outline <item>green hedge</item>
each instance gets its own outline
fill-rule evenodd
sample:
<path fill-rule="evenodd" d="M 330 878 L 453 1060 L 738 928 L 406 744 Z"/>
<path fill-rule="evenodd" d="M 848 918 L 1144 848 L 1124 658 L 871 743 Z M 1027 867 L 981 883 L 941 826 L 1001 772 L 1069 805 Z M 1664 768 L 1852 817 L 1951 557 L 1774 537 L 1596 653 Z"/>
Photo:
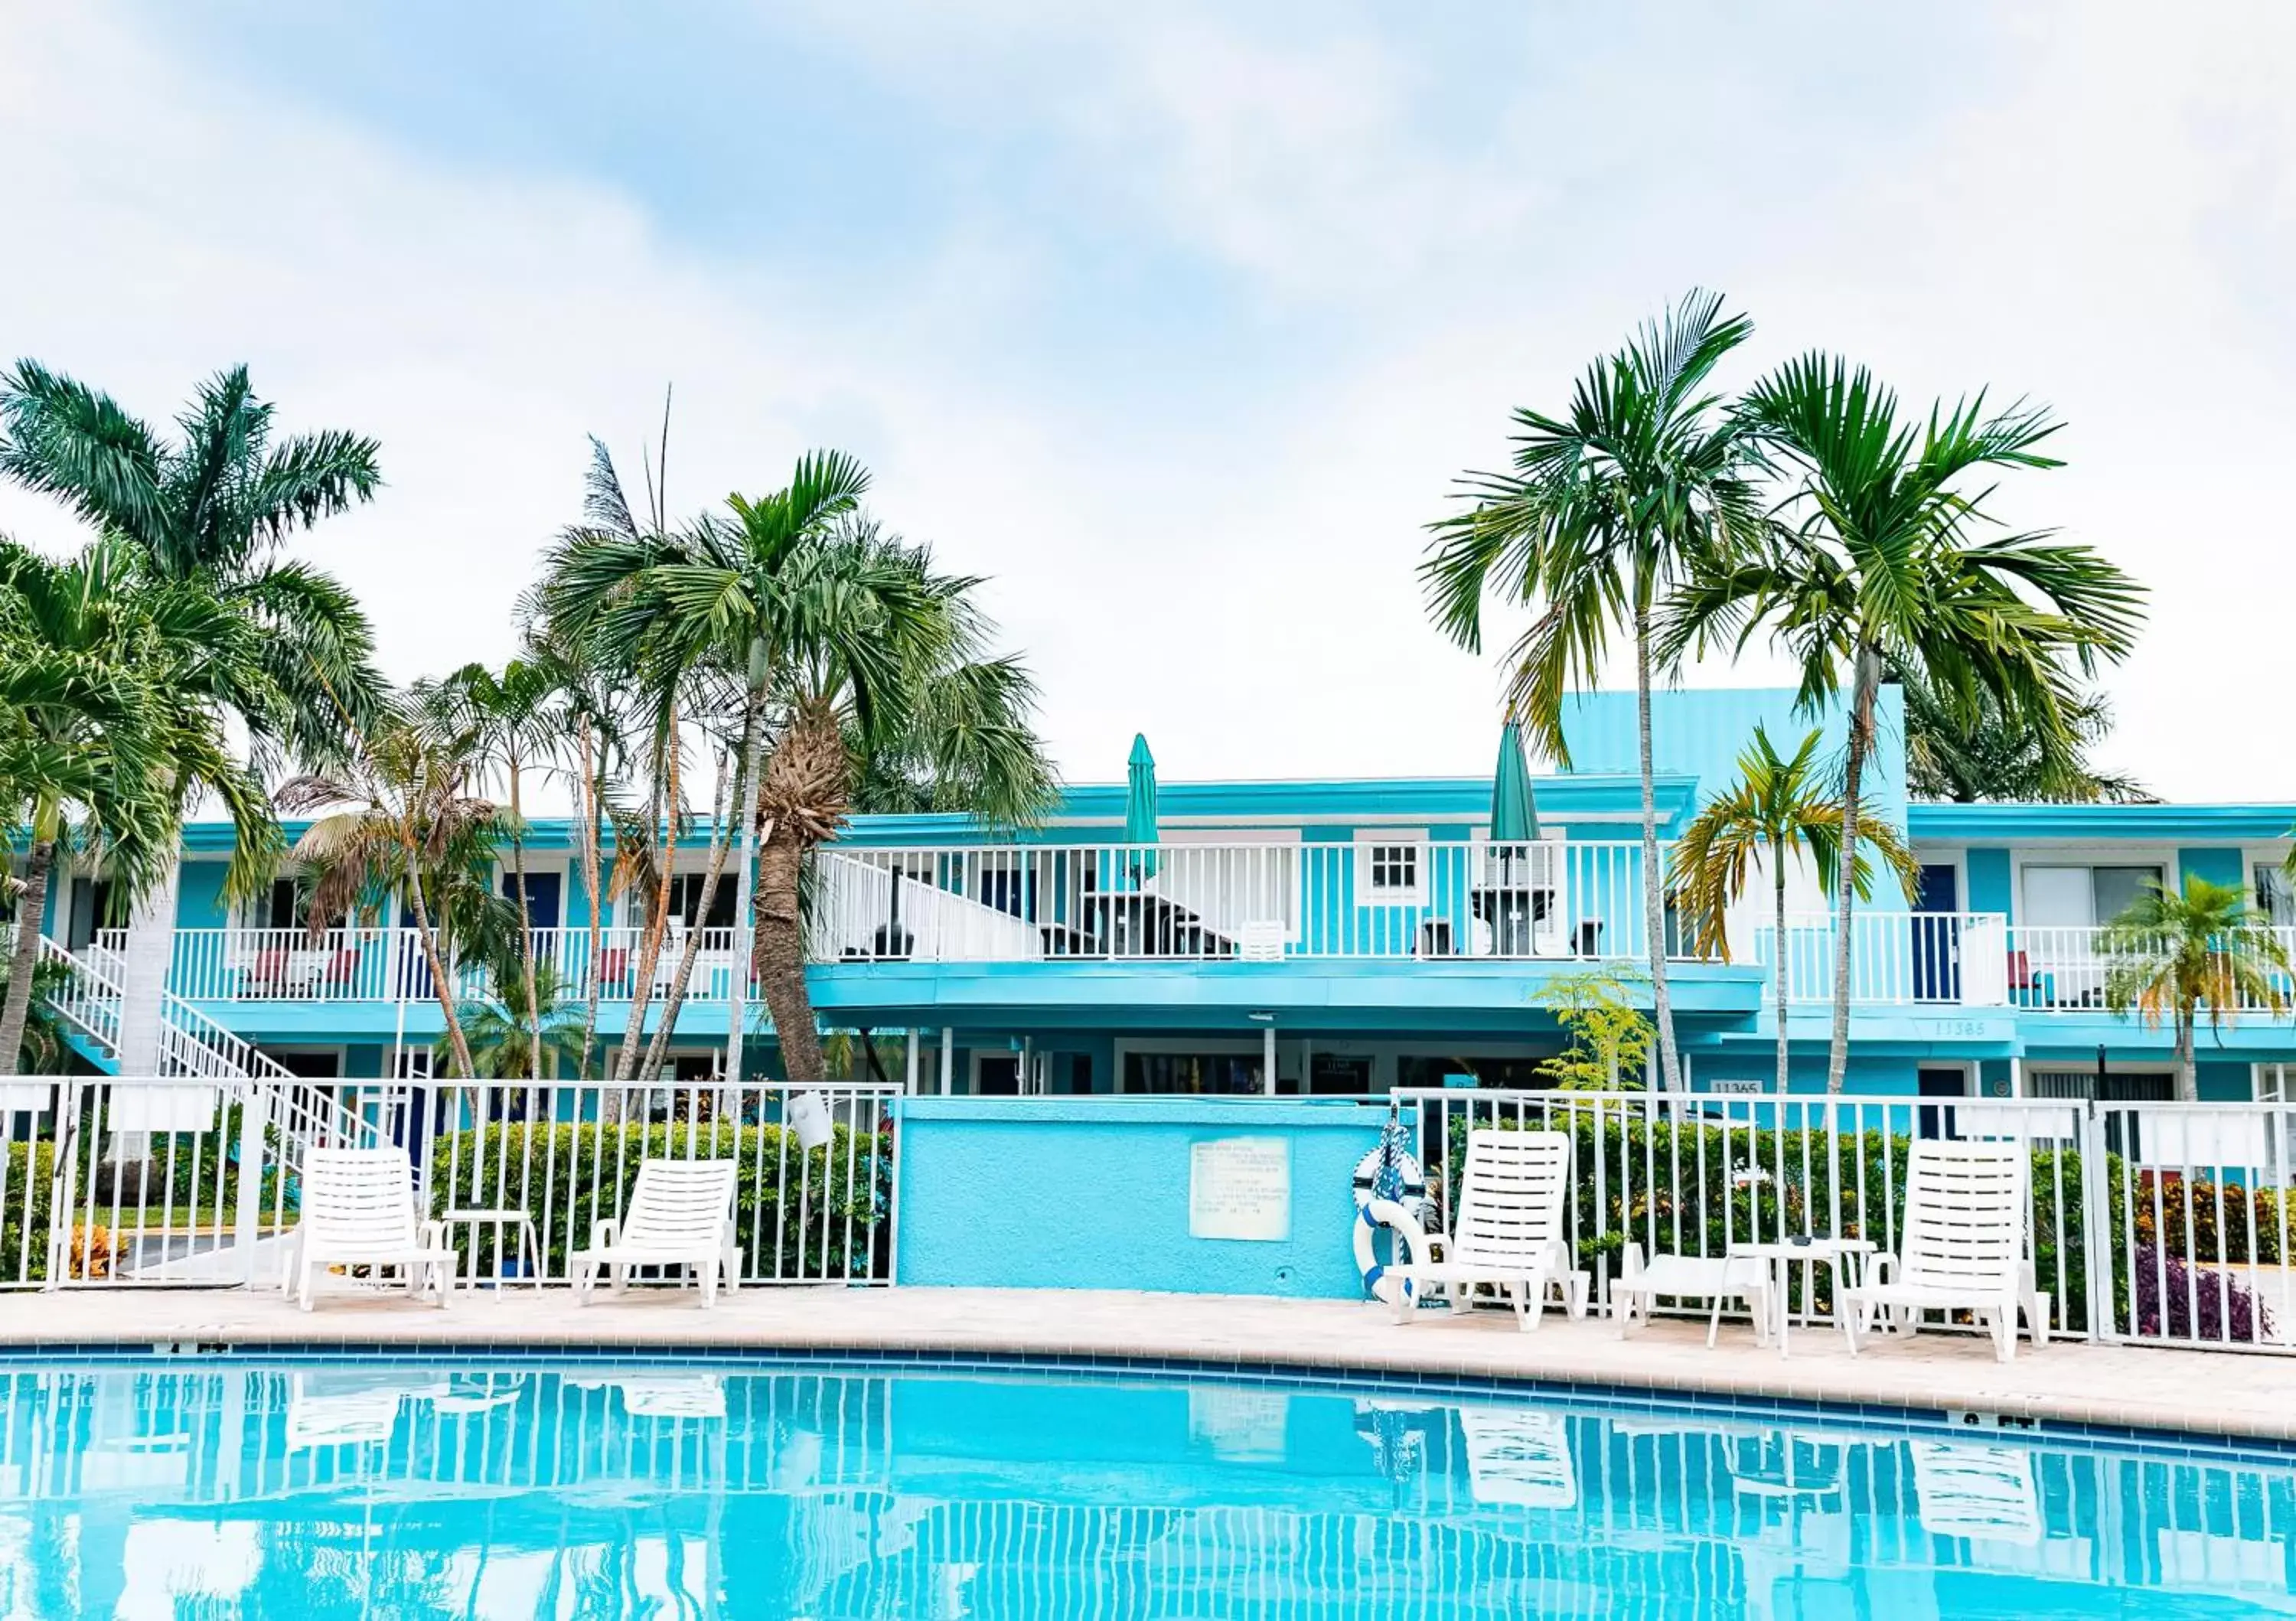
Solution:
<path fill-rule="evenodd" d="M 563 1276 L 569 1251 L 587 1247 L 592 1220 L 620 1216 L 644 1159 L 732 1158 L 738 1163 L 736 1224 L 749 1273 L 832 1279 L 889 1275 L 892 1185 L 892 1139 L 835 1126 L 830 1143 L 808 1154 L 778 1126 L 715 1124 L 500 1123 L 439 1134 L 430 1146 L 432 1216 L 455 1208 L 523 1208 L 530 1216 L 551 1276 Z M 488 1228 L 458 1225 L 455 1234 L 460 1265 L 470 1266 L 474 1247 L 487 1275 L 494 1271 L 494 1239 Z"/>
<path fill-rule="evenodd" d="M 12 1283 L 20 1278 L 43 1282 L 47 1278 L 48 1244 L 52 1210 L 54 1150 L 51 1141 L 8 1142 L 0 1167 L 0 1280 Z M 24 1254 L 27 1226 L 30 1228 L 30 1254 Z"/>

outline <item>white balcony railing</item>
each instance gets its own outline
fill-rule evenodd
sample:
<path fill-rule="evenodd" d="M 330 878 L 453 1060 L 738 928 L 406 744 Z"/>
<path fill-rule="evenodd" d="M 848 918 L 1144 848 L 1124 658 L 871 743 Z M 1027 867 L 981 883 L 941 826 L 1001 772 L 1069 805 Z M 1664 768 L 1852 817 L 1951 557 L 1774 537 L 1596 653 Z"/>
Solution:
<path fill-rule="evenodd" d="M 2005 916 L 1992 913 L 1860 912 L 1854 914 L 1850 965 L 1852 1001 L 1862 1004 L 2000 1006 L 2009 1002 Z M 1828 913 L 1789 913 L 1785 951 L 1777 952 L 1775 926 L 1756 930 L 1756 961 L 1773 969 L 1783 957 L 1789 1002 L 1823 1004 L 1833 992 L 1838 920 Z"/>
<path fill-rule="evenodd" d="M 2009 930 L 2005 954 L 2007 995 L 2012 1005 L 2032 1010 L 2074 1012 L 2101 1010 L 2108 1006 L 2107 982 L 2119 956 L 2108 944 L 2116 930 L 2096 928 L 2017 925 Z M 2296 997 L 2296 979 L 2269 966 L 2253 945 L 2233 940 L 2230 949 L 2247 952 L 2253 960 L 2251 965 L 2284 997 Z M 2257 932 L 2275 939 L 2283 956 L 2296 962 L 2296 928 L 2284 926 Z M 2231 1011 L 2253 1014 L 2268 1011 L 2265 999 L 2255 994 L 2252 980 Z"/>
<path fill-rule="evenodd" d="M 1645 938 L 1638 845 L 1552 840 L 1516 845 L 1400 839 L 1392 843 L 1211 843 L 827 849 L 817 863 L 811 907 L 811 951 L 816 961 L 1013 962 L 1062 959 L 1502 958 L 1638 958 Z"/>
<path fill-rule="evenodd" d="M 430 999 L 436 995 L 432 975 L 414 929 L 337 929 L 316 935 L 302 929 L 193 929 L 177 930 L 168 986 L 178 995 L 195 1002 L 389 1002 Z M 592 932 L 586 927 L 533 930 L 536 961 L 554 974 L 560 1001 L 586 997 L 593 962 Z M 643 967 L 644 930 L 624 928 L 599 929 L 594 946 L 603 1002 L 631 1001 Z M 696 1001 L 726 1000 L 740 953 L 734 930 L 701 929 L 687 995 Z M 662 942 L 653 975 L 652 995 L 665 995 L 673 982 L 689 931 L 672 928 Z M 466 998 L 489 995 L 487 972 L 480 964 L 452 966 L 453 995 Z"/>

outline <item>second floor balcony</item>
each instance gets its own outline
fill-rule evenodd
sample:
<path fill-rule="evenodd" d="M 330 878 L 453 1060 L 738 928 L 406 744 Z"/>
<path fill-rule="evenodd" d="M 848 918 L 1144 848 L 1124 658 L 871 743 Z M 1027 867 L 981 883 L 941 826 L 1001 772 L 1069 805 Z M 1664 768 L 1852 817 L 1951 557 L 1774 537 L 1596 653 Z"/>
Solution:
<path fill-rule="evenodd" d="M 1583 965 L 1633 969 L 1647 954 L 1641 847 L 1629 841 L 1299 841 L 824 848 L 811 867 L 804 900 L 811 961 L 852 972 L 876 965 L 1137 964 L 1166 969 L 1219 963 L 1388 963 L 1406 973 L 1457 963 L 1521 962 L 1528 976 Z M 2107 929 L 2017 927 L 2000 913 L 1862 910 L 1856 915 L 1850 998 L 1858 1005 L 2008 1008 L 2046 1013 L 2104 1011 L 2114 957 Z M 412 929 L 351 928 L 326 930 L 179 929 L 172 946 L 169 988 L 193 1002 L 299 1003 L 424 1002 L 437 995 L 433 972 Z M 574 926 L 535 930 L 535 957 L 552 970 L 562 1000 L 635 1001 L 646 971 L 646 934 L 639 928 Z M 1731 929 L 1736 963 L 1784 975 L 1790 1004 L 1823 1004 L 1833 994 L 1836 928 L 1830 914 L 1791 914 L 1782 953 L 1759 896 L 1750 896 Z M 695 949 L 687 1000 L 703 1005 L 728 1001 L 748 944 L 736 929 L 672 926 L 652 966 L 649 996 L 667 993 L 689 940 Z M 482 964 L 447 963 L 453 995 L 475 999 L 490 991 Z M 1686 966 L 1707 961 L 1689 950 L 1669 913 L 1663 925 L 1669 956 Z M 114 931 L 97 941 L 98 952 L 123 953 L 125 937 Z M 2237 1011 L 2264 1012 L 2267 999 L 2251 991 Z M 2296 929 L 2281 929 L 2281 947 L 2296 957 Z"/>

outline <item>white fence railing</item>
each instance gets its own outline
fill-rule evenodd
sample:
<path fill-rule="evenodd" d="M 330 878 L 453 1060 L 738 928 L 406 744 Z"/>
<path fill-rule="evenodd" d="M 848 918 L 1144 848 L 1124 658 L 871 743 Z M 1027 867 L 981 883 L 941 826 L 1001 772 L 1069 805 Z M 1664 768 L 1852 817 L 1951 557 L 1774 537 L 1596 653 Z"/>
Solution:
<path fill-rule="evenodd" d="M 1162 843 L 1152 845 L 873 847 L 832 847 L 816 864 L 810 946 L 816 960 L 1029 961 L 1046 959 L 1531 958 L 1633 959 L 1644 954 L 1641 848 L 1636 844 L 1554 840 L 1516 845 L 1400 839 L 1392 843 Z"/>
<path fill-rule="evenodd" d="M 2025 1144 L 2032 1155 L 2028 1251 L 2056 1333 L 2108 1341 L 2259 1351 L 2296 1352 L 2296 1280 L 2289 1199 L 2296 1181 L 2296 1104 L 2094 1103 L 2084 1100 L 1900 1099 L 1444 1091 L 1398 1091 L 1395 1102 L 1416 1134 L 1433 1224 L 1447 1228 L 1467 1133 L 1480 1129 L 1566 1131 L 1575 1138 L 1572 1241 L 1603 1298 L 1629 1241 L 1648 1253 L 1721 1257 L 1734 1245 L 1787 1241 L 1797 1236 L 1866 1239 L 1885 1253 L 1898 1246 L 1906 1147 L 1919 1138 L 2003 1139 Z M 1795 1281 L 1794 1309 L 1807 1319 L 1832 1321 L 1832 1280 L 1816 1266 Z"/>
<path fill-rule="evenodd" d="M 645 1158 L 726 1158 L 738 1166 L 737 1222 L 744 1283 L 890 1282 L 895 1235 L 891 1124 L 898 1087 L 847 1082 L 794 1091 L 778 1083 L 680 1083 L 647 1088 L 564 1083 L 272 1083 L 180 1076 L 135 1079 L 86 1077 L 0 1079 L 0 1287 L 266 1283 L 279 1278 L 283 1236 L 298 1220 L 305 1145 L 406 1146 L 422 1216 L 444 1222 L 465 1282 L 565 1283 L 569 1253 L 590 1245 L 594 1223 L 618 1219 Z"/>
<path fill-rule="evenodd" d="M 2097 928 L 2018 925 L 2008 930 L 2005 959 L 2007 999 L 2016 1007 L 2044 1011 L 2084 1011 L 2106 1008 L 2111 971 L 2120 956 L 2112 947 L 2121 931 Z M 2296 962 L 2296 928 L 2284 926 L 2229 937 L 2226 953 L 2246 957 L 2246 973 L 2233 976 L 2239 987 L 2233 1011 L 2245 1014 L 2267 1011 L 2266 1000 L 2255 993 L 2258 983 L 2271 983 L 2284 998 L 2296 999 L 2296 978 L 2271 964 L 2268 954 L 2258 948 L 2268 937 L 2283 957 Z"/>
<path fill-rule="evenodd" d="M 2008 921 L 2003 914 L 1980 913 L 1859 912 L 1852 915 L 1851 1000 L 1863 1004 L 1935 1004 L 1999 1007 L 2009 1000 L 2005 950 Z M 1827 913 L 1788 914 L 1783 961 L 1790 1002 L 1819 1004 L 1831 999 L 1833 989 L 1838 920 Z M 1756 961 L 1775 972 L 1781 960 L 1775 925 L 1756 931 Z"/>

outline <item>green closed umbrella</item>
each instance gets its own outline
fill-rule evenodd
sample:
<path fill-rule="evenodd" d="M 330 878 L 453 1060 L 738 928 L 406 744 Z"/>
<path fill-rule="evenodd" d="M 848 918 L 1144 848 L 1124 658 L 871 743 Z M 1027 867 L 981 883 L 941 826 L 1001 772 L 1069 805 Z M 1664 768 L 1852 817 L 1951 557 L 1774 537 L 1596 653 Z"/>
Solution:
<path fill-rule="evenodd" d="M 1528 874 L 1517 872 L 1517 864 L 1527 856 L 1525 847 L 1539 839 L 1538 817 L 1518 724 L 1510 719 L 1503 729 L 1493 784 L 1489 839 L 1496 859 L 1495 891 L 1478 897 L 1477 914 L 1492 926 L 1494 948 L 1503 955 L 1523 955 L 1533 950 L 1533 926 L 1546 914 L 1546 898 L 1522 888 Z"/>
<path fill-rule="evenodd" d="M 1493 784 L 1489 839 L 1493 844 L 1521 844 L 1537 841 L 1540 836 L 1536 806 L 1518 725 L 1510 719 L 1503 729 Z"/>
<path fill-rule="evenodd" d="M 1136 734 L 1128 762 L 1128 785 L 1124 840 L 1129 846 L 1152 845 L 1158 842 L 1155 764 L 1144 734 Z M 1156 870 L 1153 855 L 1143 855 L 1133 872 L 1136 879 L 1152 877 Z"/>

